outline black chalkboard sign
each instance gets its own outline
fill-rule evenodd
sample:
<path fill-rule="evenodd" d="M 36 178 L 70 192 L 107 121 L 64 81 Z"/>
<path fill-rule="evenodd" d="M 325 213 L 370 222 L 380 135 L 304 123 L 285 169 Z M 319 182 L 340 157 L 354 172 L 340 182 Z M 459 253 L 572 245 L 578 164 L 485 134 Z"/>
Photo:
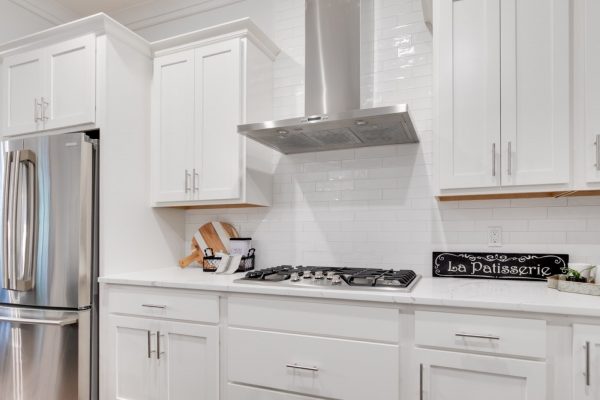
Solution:
<path fill-rule="evenodd" d="M 546 280 L 548 276 L 567 273 L 569 256 L 565 254 L 535 254 L 505 253 L 433 252 L 433 277 L 442 277 L 483 278 L 493 279 L 524 280 Z"/>

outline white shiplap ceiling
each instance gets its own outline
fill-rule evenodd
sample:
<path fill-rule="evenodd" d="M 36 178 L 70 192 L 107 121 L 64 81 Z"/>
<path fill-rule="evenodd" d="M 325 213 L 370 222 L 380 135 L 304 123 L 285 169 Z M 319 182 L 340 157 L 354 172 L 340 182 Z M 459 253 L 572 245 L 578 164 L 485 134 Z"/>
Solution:
<path fill-rule="evenodd" d="M 149 0 L 54 0 L 58 3 L 77 14 L 77 15 L 81 17 L 101 12 L 108 13 L 112 11 L 121 10 L 131 7 L 141 5 Z"/>

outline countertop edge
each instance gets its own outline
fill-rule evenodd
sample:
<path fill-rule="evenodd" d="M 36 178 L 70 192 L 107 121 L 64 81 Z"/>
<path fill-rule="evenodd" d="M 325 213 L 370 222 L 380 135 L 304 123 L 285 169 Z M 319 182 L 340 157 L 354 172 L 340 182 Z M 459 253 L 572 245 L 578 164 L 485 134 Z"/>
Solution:
<path fill-rule="evenodd" d="M 235 277 L 229 277 L 229 281 L 221 282 L 189 282 L 120 276 L 99 277 L 100 284 L 113 285 L 120 285 L 164 288 L 247 294 L 282 296 L 302 298 L 324 299 L 417 306 L 424 306 L 464 308 L 516 312 L 522 312 L 563 316 L 568 316 L 600 318 L 600 298 L 597 308 L 585 307 L 584 308 L 570 305 L 542 304 L 517 300 L 513 302 L 489 301 L 478 299 L 469 299 L 439 298 L 420 295 L 414 292 L 410 293 L 388 293 L 360 291 L 336 291 L 324 289 L 277 287 L 272 286 L 254 285 L 231 282 Z"/>

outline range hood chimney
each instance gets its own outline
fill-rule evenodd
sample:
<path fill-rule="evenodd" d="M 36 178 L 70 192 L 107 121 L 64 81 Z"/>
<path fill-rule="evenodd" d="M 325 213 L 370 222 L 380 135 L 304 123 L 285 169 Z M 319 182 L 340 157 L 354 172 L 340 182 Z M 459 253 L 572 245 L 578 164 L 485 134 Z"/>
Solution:
<path fill-rule="evenodd" d="M 374 108 L 360 109 L 360 51 L 361 41 L 360 26 L 361 19 L 360 0 L 306 0 L 305 43 L 305 117 L 237 126 L 239 133 L 285 154 L 289 154 L 393 144 L 415 143 L 419 141 L 406 104 Z"/>

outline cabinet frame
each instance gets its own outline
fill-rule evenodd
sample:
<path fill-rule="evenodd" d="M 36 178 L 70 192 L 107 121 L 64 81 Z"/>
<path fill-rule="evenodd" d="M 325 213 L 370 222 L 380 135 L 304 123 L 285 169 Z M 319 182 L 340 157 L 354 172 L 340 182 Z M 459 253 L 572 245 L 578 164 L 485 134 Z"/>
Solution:
<path fill-rule="evenodd" d="M 7 136 L 31 133 L 93 123 L 96 119 L 96 34 L 87 34 L 72 39 L 45 46 L 38 49 L 12 55 L 3 59 L 1 78 L 5 87 L 2 97 L 2 135 Z M 31 98 L 31 122 L 14 125 L 11 120 L 11 112 L 12 108 L 11 99 L 12 88 L 10 88 L 10 69 L 20 63 L 25 64 L 32 59 L 37 59 L 39 63 L 37 73 L 39 81 L 39 86 Z M 54 62 L 54 57 L 68 54 L 75 51 L 83 52 L 76 70 L 80 74 L 80 80 L 85 83 L 77 86 L 84 93 L 75 99 L 69 98 L 66 99 L 81 106 L 81 110 L 59 116 L 55 106 L 61 93 L 60 88 L 55 82 L 55 74 L 57 70 Z"/>
<path fill-rule="evenodd" d="M 431 368 L 442 367 L 459 370 L 477 372 L 482 372 L 526 379 L 526 400 L 546 400 L 546 362 L 506 358 L 457 352 L 417 348 L 416 353 L 417 364 L 415 366 L 419 371 L 418 393 L 421 400 L 431 400 Z"/>

